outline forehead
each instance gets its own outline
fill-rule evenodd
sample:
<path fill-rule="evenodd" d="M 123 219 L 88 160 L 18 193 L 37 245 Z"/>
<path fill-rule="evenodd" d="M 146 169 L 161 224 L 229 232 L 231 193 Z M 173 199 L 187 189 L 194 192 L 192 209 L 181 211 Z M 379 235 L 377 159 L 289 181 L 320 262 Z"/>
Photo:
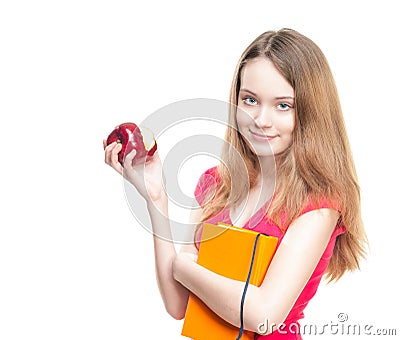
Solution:
<path fill-rule="evenodd" d="M 282 75 L 268 58 L 259 57 L 248 61 L 244 66 L 241 72 L 241 89 L 247 89 L 260 96 L 271 96 L 276 97 L 289 96 L 294 97 L 294 90 L 290 84 Z"/>

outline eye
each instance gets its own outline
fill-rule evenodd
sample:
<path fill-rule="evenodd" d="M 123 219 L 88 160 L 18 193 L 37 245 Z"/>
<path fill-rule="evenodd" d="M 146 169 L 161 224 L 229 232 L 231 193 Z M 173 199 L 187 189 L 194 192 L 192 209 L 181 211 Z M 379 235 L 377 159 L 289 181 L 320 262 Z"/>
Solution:
<path fill-rule="evenodd" d="M 246 98 L 245 96 L 242 100 L 245 104 L 253 106 L 257 104 L 257 100 L 255 98 L 248 96 Z"/>
<path fill-rule="evenodd" d="M 286 111 L 292 108 L 292 106 L 286 103 L 279 103 L 278 105 L 278 109 L 282 111 Z"/>

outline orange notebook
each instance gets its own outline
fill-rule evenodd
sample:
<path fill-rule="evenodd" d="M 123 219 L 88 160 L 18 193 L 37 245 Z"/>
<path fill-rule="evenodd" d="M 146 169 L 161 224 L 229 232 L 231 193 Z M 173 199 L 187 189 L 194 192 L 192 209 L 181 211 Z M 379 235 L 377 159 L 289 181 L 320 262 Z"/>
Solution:
<path fill-rule="evenodd" d="M 197 263 L 218 274 L 237 280 L 245 282 L 247 278 L 251 262 L 255 240 L 258 233 L 250 230 L 224 224 L 221 223 L 217 225 L 209 224 L 204 224 L 203 228 L 201 244 L 198 255 Z M 196 340 L 235 340 L 239 333 L 239 328 L 235 327 L 224 320 L 217 315 L 202 302 L 198 297 L 191 293 L 189 297 L 185 318 L 181 334 Z M 276 249 L 278 238 L 261 234 L 257 244 L 254 261 L 249 283 L 260 287 Z M 254 340 L 254 333 L 245 331 L 240 339 L 247 340 Z"/>

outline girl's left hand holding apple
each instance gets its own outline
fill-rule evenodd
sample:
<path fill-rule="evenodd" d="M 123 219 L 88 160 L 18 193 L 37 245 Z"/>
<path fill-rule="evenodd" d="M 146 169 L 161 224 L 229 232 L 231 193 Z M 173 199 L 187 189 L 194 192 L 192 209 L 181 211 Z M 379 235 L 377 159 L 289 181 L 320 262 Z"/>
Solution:
<path fill-rule="evenodd" d="M 157 144 L 152 133 L 149 129 L 139 127 L 133 123 L 125 123 L 117 126 L 103 143 L 105 154 L 105 163 L 111 166 L 134 186 L 147 203 L 156 203 L 160 200 L 166 198 L 163 181 L 162 166 L 157 151 Z"/>
<path fill-rule="evenodd" d="M 135 187 L 141 196 L 143 196 L 147 203 L 155 203 L 167 197 L 164 184 L 161 161 L 157 151 L 151 158 L 147 158 L 146 162 L 142 163 L 135 163 L 135 158 L 137 153 L 136 150 L 132 150 L 129 154 L 126 155 L 123 165 L 122 175 L 126 179 Z"/>

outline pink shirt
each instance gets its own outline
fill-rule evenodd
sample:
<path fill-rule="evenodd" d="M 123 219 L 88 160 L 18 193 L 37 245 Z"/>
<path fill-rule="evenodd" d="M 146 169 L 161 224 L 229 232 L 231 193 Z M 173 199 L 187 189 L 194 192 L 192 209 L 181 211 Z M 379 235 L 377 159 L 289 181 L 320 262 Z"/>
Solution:
<path fill-rule="evenodd" d="M 256 335 L 254 339 L 266 339 L 270 340 L 279 339 L 301 339 L 300 334 L 294 334 L 299 328 L 298 320 L 304 317 L 303 311 L 311 299 L 315 294 L 332 255 L 337 235 L 338 236 L 346 231 L 344 224 L 339 224 L 334 231 L 326 248 L 311 277 L 304 288 L 287 317 L 284 323 L 287 328 L 281 328 L 269 335 L 265 336 Z M 264 216 L 268 202 L 256 212 L 242 228 L 251 229 L 258 232 L 274 236 L 278 238 L 278 247 L 284 235 L 275 223 Z M 217 168 L 214 167 L 203 173 L 199 180 L 195 190 L 195 196 L 200 205 L 202 205 L 206 191 L 208 188 L 218 184 L 218 179 Z M 222 223 L 232 224 L 228 207 L 210 218 L 207 222 L 212 223 L 224 222 Z M 318 206 L 310 204 L 300 213 L 303 214 L 313 210 L 324 208 L 333 208 L 339 210 L 326 202 L 321 202 Z"/>

